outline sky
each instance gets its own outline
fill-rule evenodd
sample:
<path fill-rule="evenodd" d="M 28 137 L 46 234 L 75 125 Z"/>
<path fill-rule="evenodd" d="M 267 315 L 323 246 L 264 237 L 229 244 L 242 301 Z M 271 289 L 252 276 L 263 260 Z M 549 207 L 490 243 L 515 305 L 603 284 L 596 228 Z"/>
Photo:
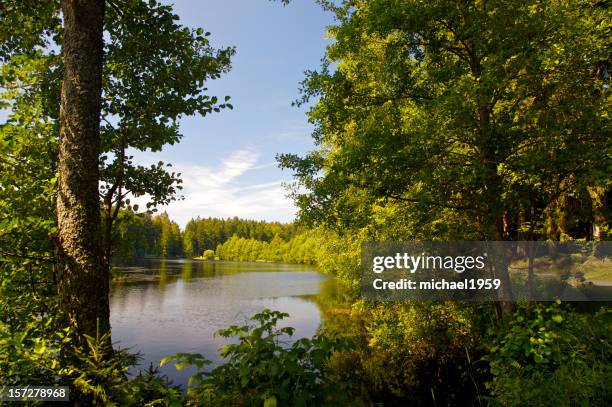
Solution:
<path fill-rule="evenodd" d="M 185 117 L 180 122 L 183 139 L 179 144 L 167 147 L 161 152 L 134 153 L 136 163 L 151 164 L 160 161 L 172 163 L 175 171 L 182 173 L 184 199 L 158 209 L 164 211 L 182 227 L 193 217 L 239 217 L 262 220 L 288 222 L 294 219 L 296 210 L 281 183 L 291 181 L 291 172 L 277 167 L 274 156 L 279 153 L 303 153 L 314 148 L 310 134 L 313 128 L 307 121 L 306 108 L 291 107 L 291 102 L 299 97 L 298 89 L 305 70 L 318 68 L 326 46 L 326 27 L 332 23 L 332 16 L 324 11 L 312 0 L 295 0 L 287 6 L 265 0 L 178 0 L 171 2 L 183 25 L 211 32 L 211 44 L 216 47 L 236 46 L 231 71 L 219 79 L 208 83 L 208 93 L 220 97 L 229 95 L 234 109 L 201 117 Z"/>

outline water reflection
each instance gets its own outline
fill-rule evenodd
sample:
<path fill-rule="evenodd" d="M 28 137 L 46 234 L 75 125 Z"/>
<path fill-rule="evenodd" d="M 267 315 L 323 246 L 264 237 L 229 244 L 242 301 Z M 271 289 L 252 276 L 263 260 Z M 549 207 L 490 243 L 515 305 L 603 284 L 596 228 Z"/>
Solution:
<path fill-rule="evenodd" d="M 321 322 L 321 313 L 318 302 L 320 291 L 332 280 L 308 267 L 296 265 L 257 263 L 211 262 L 182 260 L 160 260 L 147 259 L 117 262 L 116 269 L 121 275 L 120 281 L 113 283 L 111 290 L 111 321 L 114 341 L 118 341 L 121 348 L 129 347 L 145 355 L 140 367 L 147 367 L 151 363 L 156 365 L 160 358 L 180 352 L 200 352 L 216 363 L 220 361 L 216 351 L 228 341 L 214 334 L 218 330 L 232 324 L 245 322 L 249 316 L 265 308 L 280 310 L 291 314 L 281 325 L 296 327 L 294 338 L 314 335 Z M 187 371 L 178 372 L 170 365 L 161 370 L 177 383 L 185 384 L 191 372 Z"/>

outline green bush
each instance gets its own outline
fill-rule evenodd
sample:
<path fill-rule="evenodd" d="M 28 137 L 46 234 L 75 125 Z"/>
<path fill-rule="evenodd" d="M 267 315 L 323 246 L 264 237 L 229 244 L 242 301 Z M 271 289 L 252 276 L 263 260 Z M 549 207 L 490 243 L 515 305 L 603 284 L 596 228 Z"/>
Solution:
<path fill-rule="evenodd" d="M 483 377 L 486 373 L 486 364 L 475 363 L 480 357 L 478 346 L 481 335 L 476 318 L 482 312 L 476 305 L 414 303 L 410 304 L 374 304 L 361 301 L 354 304 L 347 318 L 353 326 L 346 323 L 341 327 L 346 333 L 357 336 L 359 345 L 352 351 L 335 355 L 332 362 L 336 382 L 351 383 L 354 397 L 359 398 L 366 405 L 386 405 L 437 406 L 470 405 L 484 393 Z"/>
<path fill-rule="evenodd" d="M 523 307 L 518 310 L 511 321 L 501 328 L 490 329 L 489 359 L 493 379 L 488 385 L 495 404 L 506 406 L 607 406 L 612 398 L 612 389 L 609 382 L 612 377 L 612 346 L 610 340 L 612 321 L 612 313 L 605 307 L 595 314 L 584 314 L 573 311 L 570 307 L 557 302 L 550 304 L 539 304 L 529 308 Z"/>
<path fill-rule="evenodd" d="M 94 338 L 86 337 L 87 343 L 85 348 L 74 347 L 69 329 L 58 330 L 41 336 L 41 330 L 48 326 L 53 326 L 51 319 L 43 320 L 33 320 L 24 331 L 12 332 L 6 329 L 6 325 L 0 324 L 0 387 L 17 383 L 21 385 L 70 385 L 70 401 L 75 405 L 94 406 L 181 406 L 185 404 L 185 398 L 179 389 L 152 367 L 144 372 L 140 371 L 138 375 L 130 380 L 127 375 L 128 368 L 135 365 L 140 356 L 130 353 L 124 349 L 110 349 L 110 341 L 107 335 Z"/>
<path fill-rule="evenodd" d="M 205 251 L 204 251 L 202 255 L 202 257 L 206 260 L 214 260 L 215 258 L 215 254 L 214 250 L 209 249 Z"/>
<path fill-rule="evenodd" d="M 227 338 L 237 338 L 237 343 L 227 345 L 221 351 L 221 356 L 226 357 L 226 362 L 210 371 L 205 369 L 210 362 L 198 354 L 178 354 L 162 360 L 162 365 L 174 361 L 178 370 L 188 366 L 194 366 L 199 370 L 189 381 L 189 395 L 191 399 L 212 406 L 240 405 L 267 406 L 281 405 L 304 406 L 345 405 L 348 401 L 348 396 L 342 383 L 332 383 L 328 361 L 334 352 L 349 349 L 348 341 L 334 340 L 321 336 L 316 336 L 312 339 L 302 338 L 289 345 L 285 342 L 293 333 L 295 329 L 289 327 L 277 328 L 277 322 L 289 314 L 265 309 L 251 318 L 257 324 L 235 325 L 219 331 L 220 335 Z"/>

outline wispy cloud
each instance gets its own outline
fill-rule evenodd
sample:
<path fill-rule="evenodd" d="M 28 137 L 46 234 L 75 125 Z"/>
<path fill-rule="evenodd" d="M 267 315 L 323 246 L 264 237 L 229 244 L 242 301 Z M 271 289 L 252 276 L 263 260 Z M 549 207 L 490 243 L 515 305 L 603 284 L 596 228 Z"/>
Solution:
<path fill-rule="evenodd" d="M 276 163 L 259 163 L 259 154 L 251 149 L 241 149 L 233 152 L 218 165 L 214 166 L 173 163 L 173 170 L 182 173 L 184 200 L 174 202 L 167 206 L 159 209 L 167 211 L 171 218 L 175 220 L 183 227 L 189 219 L 199 216 L 204 217 L 212 216 L 221 217 L 230 217 L 235 216 L 266 220 L 291 221 L 296 211 L 292 201 L 286 197 L 286 192 L 281 183 L 287 180 L 280 177 L 280 171 L 270 171 Z M 256 178 L 249 176 L 251 172 L 268 169 L 265 174 L 258 174 Z M 259 183 L 252 183 L 247 179 L 257 178 Z"/>

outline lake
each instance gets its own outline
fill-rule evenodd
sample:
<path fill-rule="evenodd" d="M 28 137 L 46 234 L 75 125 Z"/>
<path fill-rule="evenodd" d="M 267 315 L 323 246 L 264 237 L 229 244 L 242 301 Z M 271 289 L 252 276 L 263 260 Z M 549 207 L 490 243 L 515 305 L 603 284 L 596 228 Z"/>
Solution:
<path fill-rule="evenodd" d="M 334 284 L 334 280 L 316 271 L 311 266 L 265 263 L 216 262 L 187 260 L 135 259 L 118 261 L 114 268 L 122 274 L 122 280 L 112 283 L 110 295 L 111 321 L 113 340 L 117 346 L 141 353 L 144 358 L 137 369 L 147 367 L 152 363 L 157 366 L 160 359 L 179 352 L 200 353 L 215 363 L 219 363 L 218 349 L 228 343 L 227 339 L 215 335 L 216 331 L 232 324 L 245 323 L 249 317 L 265 308 L 286 312 L 291 315 L 278 326 L 291 326 L 296 328 L 293 338 L 312 337 L 323 319 L 316 300 L 325 287 Z M 184 386 L 194 370 L 177 372 L 173 365 L 167 365 L 160 370 L 175 383 Z"/>

